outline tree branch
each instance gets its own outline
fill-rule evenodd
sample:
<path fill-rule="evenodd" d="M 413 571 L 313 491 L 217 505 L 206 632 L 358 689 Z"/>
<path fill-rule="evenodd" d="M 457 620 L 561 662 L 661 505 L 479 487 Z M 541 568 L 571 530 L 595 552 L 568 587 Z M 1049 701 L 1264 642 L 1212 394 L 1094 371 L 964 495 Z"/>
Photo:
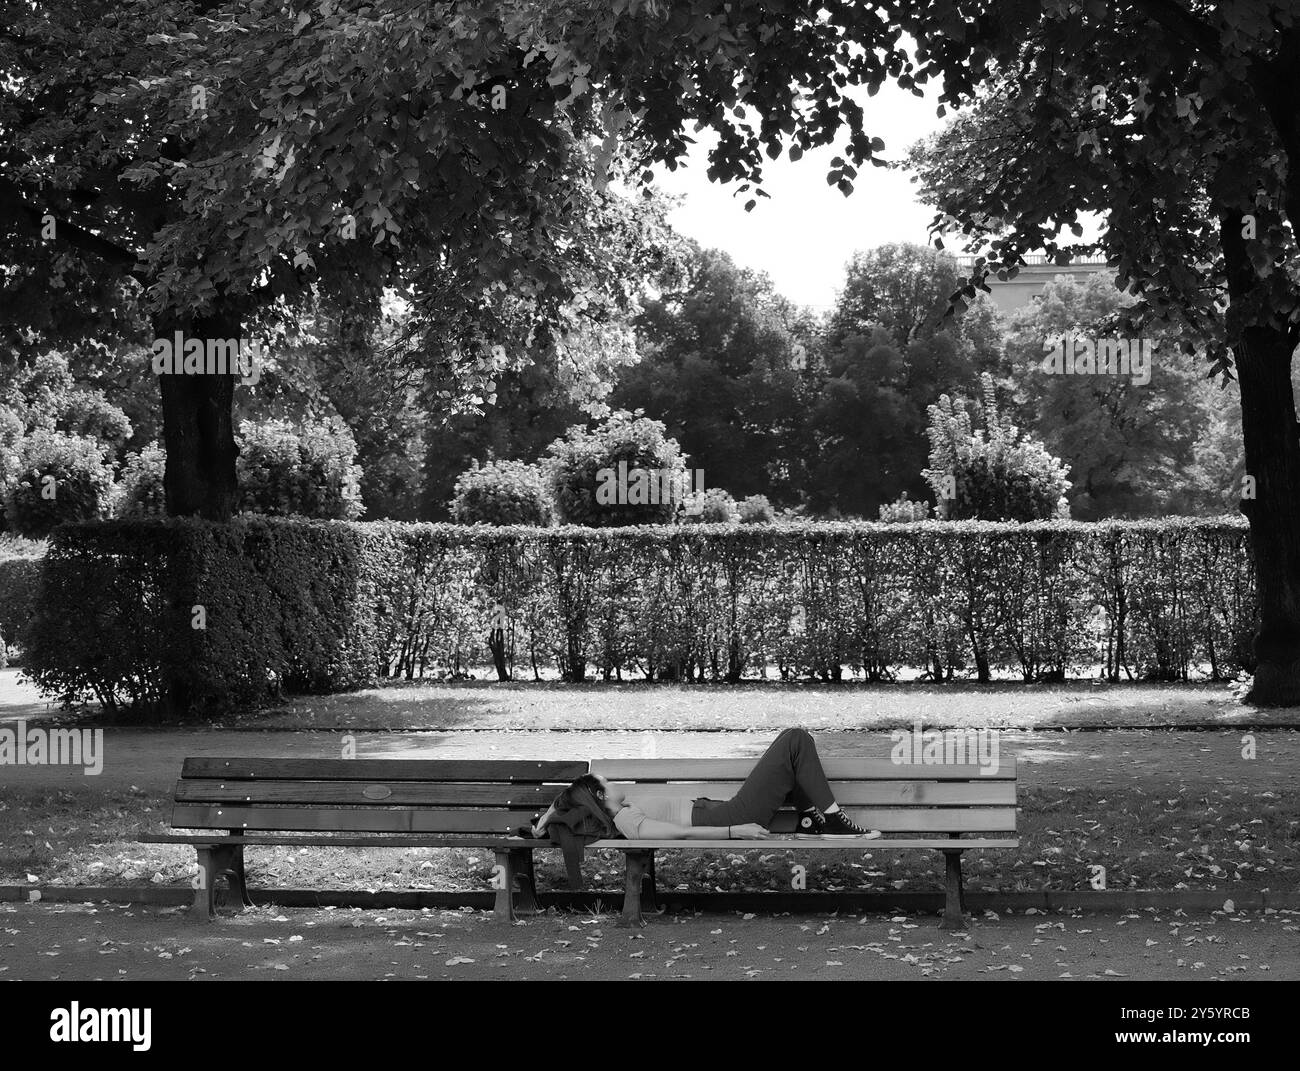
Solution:
<path fill-rule="evenodd" d="M 25 219 L 32 229 L 40 229 L 45 215 L 50 215 L 56 223 L 56 239 L 119 267 L 145 284 L 145 276 L 137 271 L 138 255 L 68 220 L 61 218 L 47 209 L 42 210 L 27 203 L 20 191 L 13 183 L 0 179 L 0 218 Z"/>
<path fill-rule="evenodd" d="M 1222 58 L 1219 37 L 1212 27 L 1199 19 L 1175 0 L 1130 0 L 1135 9 L 1188 45 L 1212 59 L 1218 60 Z"/>

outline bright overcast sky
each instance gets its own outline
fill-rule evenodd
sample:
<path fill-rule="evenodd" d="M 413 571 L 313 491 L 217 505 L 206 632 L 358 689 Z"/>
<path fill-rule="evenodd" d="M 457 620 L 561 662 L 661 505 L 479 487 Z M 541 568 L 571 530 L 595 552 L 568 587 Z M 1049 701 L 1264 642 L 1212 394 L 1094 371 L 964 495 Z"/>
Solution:
<path fill-rule="evenodd" d="M 656 183 L 668 193 L 684 195 L 684 202 L 669 216 L 674 228 L 704 245 L 725 250 L 741 265 L 766 272 L 784 296 L 820 310 L 830 306 L 843 279 L 843 267 L 854 251 L 903 240 L 928 245 L 927 226 L 935 211 L 916 200 L 915 187 L 905 172 L 867 165 L 858 172 L 853 193 L 847 197 L 825 181 L 830 159 L 841 153 L 842 144 L 811 151 L 793 164 L 786 156 L 764 162 L 764 186 L 771 199 L 761 198 L 749 214 L 742 207 L 751 194 L 732 196 L 739 183 L 723 185 L 707 179 L 707 151 L 713 139 L 708 131 L 699 133 L 685 165 L 672 173 L 658 166 Z M 929 85 L 924 99 L 887 82 L 873 98 L 860 89 L 852 94 L 864 109 L 866 134 L 885 140 L 884 159 L 899 160 L 913 142 L 938 130 L 946 121 L 936 116 L 938 88 Z"/>

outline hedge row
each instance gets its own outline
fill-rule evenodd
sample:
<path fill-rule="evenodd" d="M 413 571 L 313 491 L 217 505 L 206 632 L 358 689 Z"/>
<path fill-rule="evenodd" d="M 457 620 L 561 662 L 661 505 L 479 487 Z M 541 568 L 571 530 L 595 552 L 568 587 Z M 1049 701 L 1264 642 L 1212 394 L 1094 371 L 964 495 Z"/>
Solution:
<path fill-rule="evenodd" d="M 921 671 L 936 679 L 1009 675 L 1030 681 L 1102 674 L 1112 680 L 1219 678 L 1250 668 L 1256 604 L 1245 522 L 1182 519 L 1154 522 L 998 524 L 967 522 L 670 527 L 592 530 L 250 519 L 223 526 L 194 521 L 120 521 L 62 527 L 54 534 L 44 566 L 38 612 L 27 634 L 28 672 L 46 692 L 69 702 L 93 697 L 109 705 L 170 706 L 196 713 L 254 705 L 276 690 L 326 692 L 358 687 L 385 677 L 456 676 L 494 665 L 498 676 L 736 681 L 774 669 L 784 678 L 841 679 L 846 669 L 877 681 Z"/>
<path fill-rule="evenodd" d="M 40 558 L 12 557 L 0 559 L 0 668 L 5 668 L 8 660 L 8 645 L 23 642 L 26 629 L 35 609 L 41 571 L 41 562 Z"/>

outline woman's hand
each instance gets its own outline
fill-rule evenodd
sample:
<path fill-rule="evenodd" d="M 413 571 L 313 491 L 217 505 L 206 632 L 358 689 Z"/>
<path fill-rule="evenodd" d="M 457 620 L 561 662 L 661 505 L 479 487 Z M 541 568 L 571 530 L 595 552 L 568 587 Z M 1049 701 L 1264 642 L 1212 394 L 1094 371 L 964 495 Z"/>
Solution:
<path fill-rule="evenodd" d="M 731 839 L 768 839 L 771 835 L 767 829 L 756 823 L 737 825 L 729 827 Z"/>

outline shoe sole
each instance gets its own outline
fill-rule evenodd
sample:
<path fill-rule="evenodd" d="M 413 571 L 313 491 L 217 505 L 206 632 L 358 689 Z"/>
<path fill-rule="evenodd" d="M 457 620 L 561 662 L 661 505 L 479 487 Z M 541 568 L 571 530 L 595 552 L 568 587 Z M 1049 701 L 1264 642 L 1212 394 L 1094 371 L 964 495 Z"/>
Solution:
<path fill-rule="evenodd" d="M 855 834 L 803 834 L 799 833 L 793 834 L 794 839 L 841 840 L 870 840 L 881 839 L 881 834 L 878 832 L 859 835 Z"/>

